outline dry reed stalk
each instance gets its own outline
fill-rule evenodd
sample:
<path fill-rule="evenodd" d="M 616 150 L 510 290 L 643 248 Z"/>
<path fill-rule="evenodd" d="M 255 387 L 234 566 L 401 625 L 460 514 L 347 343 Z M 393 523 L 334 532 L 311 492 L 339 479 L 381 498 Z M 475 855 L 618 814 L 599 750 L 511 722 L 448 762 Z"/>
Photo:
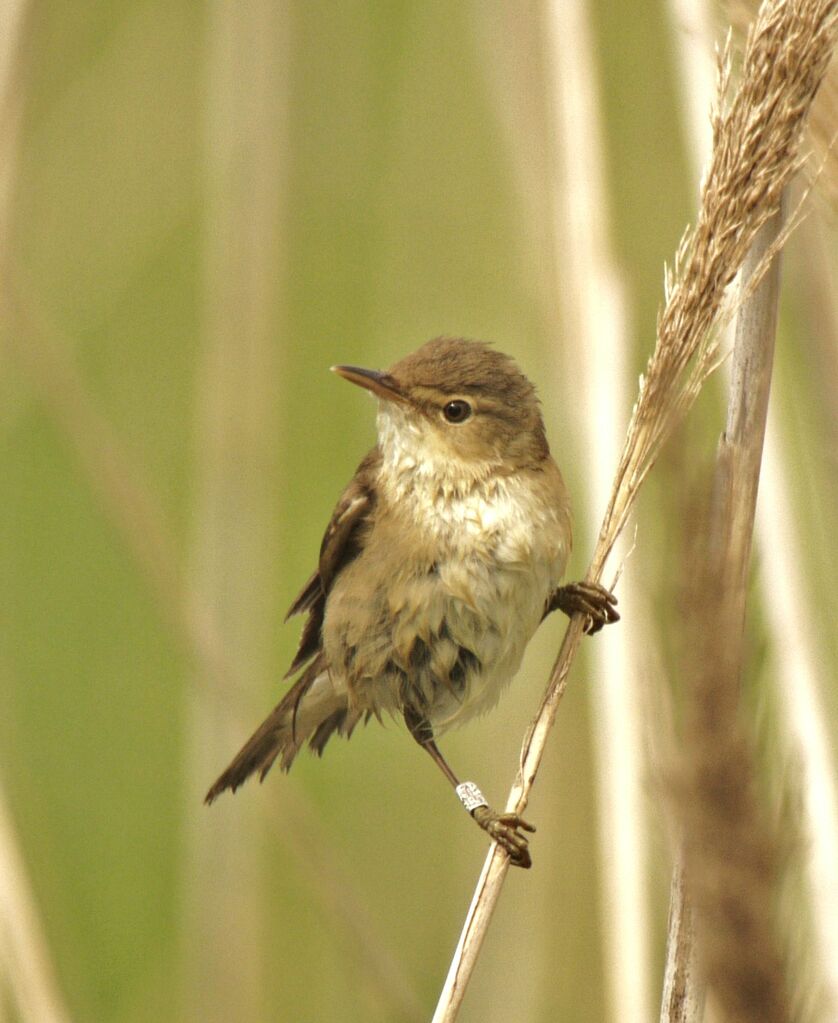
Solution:
<path fill-rule="evenodd" d="M 563 337 L 575 339 L 557 370 L 557 381 L 573 379 L 578 390 L 577 408 L 583 409 L 581 462 L 585 465 L 585 506 L 591 518 L 608 504 L 612 466 L 619 460 L 626 412 L 630 406 L 628 357 L 629 349 L 624 280 L 617 266 L 609 238 L 610 218 L 593 41 L 585 0 L 566 0 L 551 7 L 546 36 L 550 57 L 551 95 L 557 153 L 550 197 L 555 210 L 553 250 L 561 285 Z M 595 753 L 604 973 L 609 1018 L 627 1023 L 646 1023 L 651 1016 L 651 968 L 649 911 L 647 893 L 647 825 L 642 788 L 644 775 L 640 650 L 651 650 L 654 642 L 639 596 L 629 577 L 621 586 L 621 601 L 633 623 L 632 629 L 609 630 L 592 646 L 590 695 Z"/>
<path fill-rule="evenodd" d="M 736 277 L 760 228 L 778 209 L 784 188 L 800 164 L 798 153 L 803 126 L 834 49 L 837 0 L 776 1 L 763 3 L 748 42 L 739 85 L 729 103 L 724 104 L 730 76 L 729 56 L 720 63 L 720 108 L 713 116 L 713 153 L 703 186 L 697 226 L 684 236 L 665 286 L 666 303 L 658 321 L 656 342 L 633 410 L 609 505 L 600 531 L 587 578 L 598 582 L 604 565 L 626 523 L 639 490 L 673 428 L 684 416 L 721 357 L 712 332 L 720 317 L 726 289 Z M 435 1023 L 446 1023 L 456 1018 L 508 869 L 508 857 L 494 845 L 486 860 L 434 1016 Z M 524 739 L 519 773 L 506 804 L 509 810 L 523 813 L 582 633 L 582 618 L 574 617 L 568 628 L 538 712 Z"/>
<path fill-rule="evenodd" d="M 704 1008 L 701 986 L 696 975 L 696 965 L 694 931 L 691 908 L 686 896 L 680 851 L 673 870 L 669 907 L 669 919 L 667 939 L 667 954 L 661 1004 L 660 1023 L 701 1023 Z"/>
<path fill-rule="evenodd" d="M 781 440 L 779 421 L 769 419 L 763 455 L 754 541 L 772 572 L 759 574 L 758 584 L 764 589 L 762 607 L 773 641 L 777 699 L 782 709 L 778 718 L 788 756 L 799 764 L 804 782 L 801 792 L 802 863 L 812 921 L 814 956 L 820 962 L 832 1003 L 838 1007 L 838 794 L 835 764 L 828 733 L 824 701 L 829 682 L 823 670 L 823 639 L 814 625 L 813 600 L 805 573 L 805 542 L 795 508 L 793 474 Z M 690 84 L 685 99 L 696 179 L 707 157 L 703 150 L 704 130 L 695 113 L 709 100 L 706 69 L 713 46 L 705 27 L 711 18 L 700 3 L 685 11 L 683 0 L 670 0 L 681 11 L 675 22 L 685 31 L 677 32 L 682 65 L 688 72 L 680 76 Z M 806 134 L 817 157 L 810 162 L 818 173 L 815 190 L 832 196 L 833 205 L 838 205 L 838 152 L 832 144 L 838 122 L 838 62 L 831 62 L 812 108 Z M 806 298 L 828 312 L 835 301 L 827 283 L 817 295 L 818 281 L 829 275 L 827 254 L 821 250 L 810 260 L 806 280 L 816 293 Z M 728 5 L 736 28 L 745 34 L 754 6 L 736 2 Z M 810 216 L 801 229 L 806 256 L 818 239 Z M 833 363 L 832 349 L 825 346 Z"/>
<path fill-rule="evenodd" d="M 687 569 L 689 602 L 686 619 L 689 640 L 684 689 L 683 767 L 677 788 L 677 807 L 683 823 L 686 884 L 695 915 L 698 956 L 710 998 L 725 1020 L 734 1023 L 787 1023 L 792 1019 L 784 957 L 776 936 L 774 914 L 785 852 L 776 828 L 771 827 L 758 800 L 753 744 L 742 717 L 741 694 L 748 570 L 771 376 L 779 294 L 779 257 L 775 257 L 767 274 L 740 309 L 737 326 L 727 427 L 719 445 L 712 507 L 707 521 L 698 524 L 694 552 Z M 782 216 L 781 211 L 761 229 L 746 263 L 745 280 L 762 265 L 779 238 Z"/>
<path fill-rule="evenodd" d="M 668 7 L 678 64 L 676 79 L 681 85 L 681 99 L 687 131 L 687 147 L 697 183 L 712 154 L 712 131 L 707 112 L 713 102 L 717 64 L 713 52 L 712 15 L 709 4 L 700 0 L 669 0 Z M 700 1023 L 703 1013 L 704 991 L 696 966 L 696 955 L 692 911 L 684 887 L 682 835 L 680 827 L 675 833 L 665 964 L 660 1017 L 660 1023 Z M 664 777 L 674 759 L 675 739 L 670 717 L 670 729 L 667 735 L 671 743 L 669 755 L 663 758 L 660 776 Z M 720 332 L 724 349 L 731 348 L 733 335 L 730 324 L 724 324 Z"/>
<path fill-rule="evenodd" d="M 685 718 L 682 757 L 684 764 L 677 795 L 684 827 L 687 882 L 695 912 L 700 960 L 712 1000 L 725 1021 L 779 1023 L 791 1019 L 783 956 L 773 932 L 773 913 L 784 852 L 777 835 L 767 824 L 757 798 L 752 743 L 741 718 L 740 693 L 748 564 L 770 384 L 779 290 L 779 259 L 775 259 L 771 269 L 740 311 L 734 355 L 733 383 L 726 430 L 719 447 L 713 505 L 708 521 L 697 530 L 694 554 L 688 567 L 690 606 L 686 617 L 690 641 L 684 698 Z M 776 241 L 780 230 L 779 216 L 764 226 L 748 260 L 748 269 L 757 269 Z"/>

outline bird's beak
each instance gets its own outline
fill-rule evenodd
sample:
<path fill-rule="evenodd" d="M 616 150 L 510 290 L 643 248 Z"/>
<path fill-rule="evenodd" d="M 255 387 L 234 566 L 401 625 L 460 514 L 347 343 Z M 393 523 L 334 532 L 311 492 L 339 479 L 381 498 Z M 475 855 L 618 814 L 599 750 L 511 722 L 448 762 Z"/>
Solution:
<path fill-rule="evenodd" d="M 390 401 L 394 401 L 404 404 L 408 404 L 408 399 L 393 377 L 386 372 L 345 365 L 331 366 L 331 371 L 336 373 L 344 379 L 368 390 L 378 397 Z"/>

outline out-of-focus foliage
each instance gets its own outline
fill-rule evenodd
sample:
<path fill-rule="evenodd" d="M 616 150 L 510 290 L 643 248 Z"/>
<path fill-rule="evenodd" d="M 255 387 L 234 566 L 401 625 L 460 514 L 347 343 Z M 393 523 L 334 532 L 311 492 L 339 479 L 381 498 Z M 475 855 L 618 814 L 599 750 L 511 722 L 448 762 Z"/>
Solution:
<path fill-rule="evenodd" d="M 241 741 L 275 700 L 298 633 L 281 618 L 311 569 L 333 501 L 374 437 L 372 404 L 326 372 L 336 362 L 386 366 L 434 334 L 486 337 L 517 357 L 540 388 L 555 455 L 577 495 L 586 469 L 574 459 L 574 383 L 554 369 L 572 362 L 574 339 L 557 335 L 558 294 L 544 292 L 546 250 L 526 226 L 534 203 L 551 216 L 545 197 L 525 194 L 494 74 L 505 58 L 503 34 L 492 30 L 494 3 L 291 3 L 219 15 L 193 3 L 38 4 L 26 10 L 13 93 L 21 109 L 3 252 L 0 379 L 0 772 L 60 989 L 72 1019 L 114 1023 L 166 1020 L 388 1020 L 430 1017 L 486 845 L 401 725 L 371 726 L 326 751 L 206 809 L 199 797 Z M 605 1018 L 592 761 L 584 662 L 579 661 L 533 801 L 535 869 L 511 877 L 463 1015 L 464 1020 Z M 627 277 L 633 332 L 631 362 L 638 372 L 651 345 L 663 270 L 693 209 L 670 33 L 662 5 L 596 4 L 591 9 L 601 78 L 615 249 Z M 825 330 L 814 299 L 798 293 L 785 316 L 795 349 L 778 345 L 777 411 L 797 460 L 804 536 L 811 537 L 813 588 L 824 594 L 837 562 L 835 516 L 819 496 L 835 485 L 835 456 L 819 447 L 834 423 L 835 352 L 799 339 Z M 564 626 L 551 620 L 534 640 L 517 681 L 493 715 L 444 740 L 450 762 L 500 802 Z M 193 605 L 201 563 L 216 567 L 212 605 L 231 593 L 259 613 L 245 647 L 266 653 L 240 660 L 207 730 L 201 707 L 224 673 L 209 681 L 196 637 L 205 626 L 223 649 L 227 632 Z M 638 549 L 663 638 L 676 613 L 665 589 L 683 495 L 668 492 L 666 478 L 685 479 L 677 452 L 669 454 L 645 509 Z M 269 538 L 252 586 L 235 576 L 238 546 L 249 539 L 236 517 L 208 534 L 201 497 L 211 487 L 247 487 Z M 272 369 L 254 420 L 252 392 L 207 393 L 251 355 L 234 327 L 262 324 L 261 356 Z M 651 878 L 659 948 L 664 936 L 668 862 L 656 782 L 649 782 L 658 859 Z M 233 925 L 202 932 L 200 908 L 240 893 L 253 918 L 244 938 Z M 530 115 L 545 129 L 536 162 L 573 140 L 553 138 L 540 84 L 548 57 L 535 42 Z M 207 480 L 208 408 L 219 436 L 246 472 Z M 261 76 L 282 92 L 272 116 L 223 84 Z M 265 204 L 242 214 L 242 233 L 219 251 L 217 223 L 231 197 Z M 596 514 L 577 502 L 575 574 L 584 570 Z M 247 189 L 254 162 L 276 157 L 275 192 Z M 708 459 L 718 421 L 709 399 L 698 410 Z M 212 365 L 208 339 L 225 322 L 225 362 Z M 271 424 L 255 457 L 242 421 Z M 526 2 L 518 15 L 537 42 L 541 8 Z M 806 277 L 802 241 L 790 279 Z M 224 140 L 244 158 L 227 164 Z M 224 742 L 211 728 L 226 717 Z"/>

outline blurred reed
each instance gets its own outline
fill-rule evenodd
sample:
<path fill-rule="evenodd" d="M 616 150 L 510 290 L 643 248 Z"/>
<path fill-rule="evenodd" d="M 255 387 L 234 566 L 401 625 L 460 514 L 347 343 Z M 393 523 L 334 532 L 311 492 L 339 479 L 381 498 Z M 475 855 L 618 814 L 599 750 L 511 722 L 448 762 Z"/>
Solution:
<path fill-rule="evenodd" d="M 554 261 L 558 277 L 562 328 L 568 344 L 555 352 L 555 382 L 558 393 L 562 381 L 573 379 L 578 389 L 584 492 L 584 521 L 595 521 L 609 500 L 612 468 L 619 458 L 625 419 L 630 407 L 630 343 L 626 312 L 626 287 L 611 248 L 611 224 L 596 64 L 587 4 L 581 0 L 568 0 L 548 7 L 545 31 L 549 60 L 550 109 L 555 117 L 550 135 L 557 141 L 551 195 Z M 646 775 L 643 741 L 640 650 L 652 657 L 651 617 L 629 571 L 620 582 L 621 607 L 632 628 L 607 629 L 592 645 L 589 655 L 593 729 L 595 734 L 602 927 L 609 1018 L 641 1023 L 650 1019 L 651 939 L 648 892 L 648 821 L 641 789 Z"/>
<path fill-rule="evenodd" d="M 277 614 L 273 569 L 277 545 L 272 482 L 277 473 L 276 368 L 276 283 L 279 278 L 279 204 L 283 193 L 282 142 L 285 123 L 284 39 L 279 12 L 266 3 L 240 8 L 218 7 L 212 11 L 207 40 L 205 147 L 207 229 L 204 259 L 204 345 L 197 377 L 195 444 L 197 474 L 189 587 L 240 674 L 255 681 L 270 678 L 270 638 Z M 184 1019 L 255 1021 L 264 1018 L 267 972 L 262 821 L 256 804 L 241 802 L 217 812 L 189 813 L 184 881 Z M 190 756 L 185 779 L 187 805 L 199 807 L 204 791 L 238 746 L 242 735 L 218 695 L 224 679 L 208 679 L 207 665 L 198 665 L 203 685 L 192 692 Z"/>
<path fill-rule="evenodd" d="M 666 954 L 662 987 L 660 1023 L 701 1023 L 704 1015 L 704 986 L 699 978 L 695 946 L 692 908 L 686 894 L 683 871 L 683 851 L 679 843 L 679 848 L 673 870 L 670 891 Z"/>
<path fill-rule="evenodd" d="M 656 345 L 643 378 L 588 577 L 597 581 L 631 511 L 638 492 L 674 427 L 682 421 L 720 357 L 715 327 L 724 309 L 725 291 L 737 275 L 760 229 L 777 212 L 785 186 L 799 166 L 799 144 L 808 113 L 833 51 L 836 4 L 805 0 L 799 4 L 763 3 L 746 52 L 740 82 L 731 100 L 726 100 L 731 70 L 727 51 L 720 65 L 720 106 L 713 118 L 713 154 L 703 185 L 697 227 L 685 234 L 666 282 L 666 304 L 658 320 Z M 494 847 L 486 860 L 434 1018 L 438 1022 L 456 1019 L 508 867 L 508 858 Z M 582 632 L 581 621 L 576 617 L 569 626 L 538 715 L 525 738 L 519 777 L 510 794 L 507 808 L 523 812 Z M 768 263 L 750 278 L 754 287 Z"/>
<path fill-rule="evenodd" d="M 827 690 L 825 637 L 813 625 L 813 608 L 831 602 L 828 592 L 818 592 L 805 574 L 807 538 L 797 504 L 787 437 L 783 436 L 784 420 L 769 414 L 762 464 L 754 541 L 761 560 L 771 569 L 757 575 L 761 609 L 770 631 L 776 695 L 780 711 L 777 717 L 783 757 L 798 765 L 805 780 L 801 789 L 802 829 L 805 839 L 798 851 L 808 890 L 808 909 L 814 924 L 813 949 L 834 1003 L 838 1004 L 838 805 L 834 757 L 830 751 L 829 727 L 825 704 Z M 700 4 L 688 11 L 673 1 L 681 68 L 689 145 L 696 181 L 706 160 L 704 127 L 696 113 L 709 98 L 708 82 L 712 45 L 709 35 L 710 12 Z M 815 155 L 805 163 L 816 192 L 832 193 L 836 175 L 834 146 L 829 146 L 830 131 L 834 132 L 838 67 L 832 60 L 811 109 L 806 138 Z M 746 37 L 754 5 L 729 4 L 732 21 L 742 38 Z M 817 205 L 798 236 L 804 253 L 810 250 L 818 230 L 809 226 L 818 213 Z M 813 259 L 807 279 L 814 282 L 828 272 L 829 260 Z M 808 301 L 808 308 L 823 303 Z M 726 336 L 725 348 L 733 347 Z"/>
<path fill-rule="evenodd" d="M 779 259 L 776 255 L 769 270 L 739 310 L 727 428 L 719 444 L 711 507 L 696 523 L 693 552 L 686 569 L 688 641 L 683 676 L 684 713 L 683 746 L 674 800 L 683 823 L 685 884 L 694 919 L 698 959 L 710 1002 L 723 1021 L 781 1023 L 796 1019 L 788 966 L 778 935 L 777 907 L 784 864 L 790 848 L 789 821 L 774 822 L 761 803 L 754 745 L 742 707 L 745 614 L 752 533 L 770 387 L 779 298 Z M 767 253 L 775 252 L 783 221 L 779 211 L 756 238 L 743 273 L 743 290 L 747 290 L 750 275 L 762 268 Z"/>
<path fill-rule="evenodd" d="M 191 785 L 197 790 L 191 819 L 204 812 L 200 802 L 208 781 L 249 725 L 241 704 L 256 691 L 254 681 L 224 646 L 216 622 L 202 602 L 194 579 L 189 580 L 178 564 L 177 545 L 152 482 L 111 422 L 102 414 L 69 354 L 73 345 L 36 307 L 35 300 L 20 290 L 15 296 L 14 334 L 22 343 L 9 350 L 80 463 L 86 481 L 98 498 L 105 513 L 125 539 L 130 552 L 155 601 L 198 672 L 189 699 L 210 700 L 235 733 L 201 773 L 197 769 Z M 278 843 L 290 853 L 312 897 L 336 926 L 349 955 L 386 1004 L 393 1005 L 401 1018 L 417 1019 L 416 997 L 392 950 L 384 944 L 354 879 L 340 865 L 340 858 L 309 804 L 294 794 L 294 779 L 287 779 L 279 802 L 267 808 L 265 825 Z M 207 877 L 202 898 L 213 898 L 222 874 Z M 222 955 L 230 936 L 225 931 L 215 948 Z M 184 925 L 189 943 L 197 922 L 190 918 Z M 237 821 L 223 823 L 236 837 Z M 280 820 L 294 819 L 296 828 L 289 830 Z M 185 992 L 186 1003 L 194 995 Z"/>
<path fill-rule="evenodd" d="M 10 1002 L 20 1023 L 70 1023 L 71 1018 L 56 978 L 49 948 L 15 828 L 0 784 L 0 1005 Z"/>
<path fill-rule="evenodd" d="M 560 271 L 568 256 L 558 228 L 563 216 L 560 161 L 567 155 L 560 143 L 552 85 L 553 63 L 543 3 L 538 0 L 523 7 L 471 5 L 471 24 L 491 115 L 498 126 L 496 148 L 503 165 L 508 167 L 516 210 L 515 249 L 517 287 L 523 289 L 528 312 L 537 321 L 537 349 L 524 348 L 529 336 L 525 318 L 508 334 L 528 369 L 533 360 L 552 450 L 573 491 L 576 549 L 591 515 L 581 483 L 573 483 L 574 468 L 582 457 L 579 419 L 582 394 L 571 324 L 555 315 L 571 285 Z M 534 1018 L 545 1012 L 602 1020 L 609 989 L 606 979 L 605 944 L 601 938 L 604 917 L 614 917 L 599 897 L 600 872 L 589 870 L 597 833 L 595 778 L 590 777 L 594 756 L 588 707 L 591 691 L 579 690 L 577 711 L 566 718 L 565 745 L 553 770 L 543 772 L 533 813 L 538 824 L 537 884 L 524 879 L 509 910 L 482 956 L 480 982 L 472 986 L 467 1009 L 474 1018 Z M 528 686 L 547 672 L 553 657 L 551 634 L 562 625 L 556 620 L 540 631 L 530 647 L 511 700 L 486 722 L 497 733 L 502 729 L 511 764 L 517 755 L 514 736 L 526 725 Z M 510 944 L 527 952 L 516 957 L 514 985 L 509 983 L 506 968 Z M 588 969 L 582 974 L 572 966 L 581 946 L 587 949 Z M 496 763 L 497 782 L 503 785 L 504 771 Z M 556 907 L 562 906 L 562 924 L 557 926 Z M 575 400 L 567 400 L 571 380 Z"/>
<path fill-rule="evenodd" d="M 223 570 L 243 585 L 229 549 L 213 564 L 210 475 L 224 492 L 236 471 L 224 468 L 212 400 L 252 426 L 267 399 L 257 388 L 254 414 L 229 395 L 209 395 L 209 352 L 213 279 L 222 303 L 234 287 L 226 266 L 248 295 L 260 273 L 276 273 L 280 297 L 273 314 L 279 441 L 290 453 L 289 427 L 311 441 L 324 500 L 340 482 L 332 440 L 354 429 L 337 407 L 327 423 L 308 421 L 314 405 L 300 368 L 358 348 L 395 355 L 405 333 L 462 330 L 521 347 L 537 367 L 544 336 L 558 342 L 555 167 L 549 135 L 557 124 L 542 95 L 550 64 L 540 2 L 514 9 L 472 4 L 475 22 L 505 21 L 477 63 L 468 52 L 462 9 L 444 5 L 385 10 L 290 5 L 290 55 L 276 103 L 291 107 L 292 132 L 270 125 L 282 148 L 276 201 L 297 219 L 260 266 L 221 250 L 230 212 L 191 182 L 198 164 L 216 178 L 225 158 L 210 141 L 232 136 L 229 107 L 259 105 L 260 41 L 253 42 L 227 89 L 221 13 L 197 14 L 186 5 L 40 6 L 24 35 L 36 55 L 24 79 L 1 89 L 0 212 L 4 262 L 10 207 L 22 242 L 4 276 L 0 395 L 0 443 L 4 481 L 0 625 L 3 780 L 16 815 L 0 847 L 5 929 L 0 925 L 3 1019 L 66 1019 L 65 1001 L 85 1018 L 134 1021 L 189 1016 L 204 997 L 197 974 L 218 954 L 230 985 L 245 984 L 235 1009 L 264 1005 L 266 1018 L 313 1018 L 343 998 L 342 1018 L 420 1019 L 445 955 L 457 880 L 474 850 L 474 837 L 443 826 L 415 838 L 416 809 L 438 812 L 436 778 L 426 791 L 396 733 L 369 734 L 347 758 L 249 795 L 268 817 L 240 824 L 237 800 L 208 821 L 199 801 L 208 779 L 194 757 L 158 747 L 182 691 L 188 707 L 209 706 L 232 735 L 207 759 L 210 778 L 248 726 L 248 701 L 267 698 L 265 649 L 242 633 L 235 608 L 217 625 Z M 833 482 L 836 294 L 830 226 L 810 217 L 795 235 L 791 319 L 804 324 L 775 438 L 791 482 L 775 502 L 763 575 L 778 583 L 763 604 L 779 706 L 768 711 L 800 739 L 789 763 L 806 756 L 801 821 L 816 820 L 791 857 L 821 870 L 789 916 L 817 916 L 823 972 L 836 968 L 829 816 L 829 713 L 835 551 L 828 502 L 812 500 L 807 458 Z M 581 686 L 560 719 L 562 771 L 543 772 L 537 796 L 562 812 L 541 816 L 537 878 L 513 878 L 466 1008 L 486 1019 L 536 1017 L 559 1003 L 568 1019 L 602 1019 L 601 970 L 593 886 L 600 873 L 586 825 L 591 810 Z M 195 898 L 226 900 L 238 876 L 224 869 L 191 878 L 177 838 L 242 841 L 255 843 L 235 863 L 257 862 L 260 903 L 242 932 L 194 909 Z M 615 220 L 644 201 L 635 151 L 650 116 L 644 102 L 614 107 L 613 86 L 607 136 Z M 600 4 L 598 50 L 612 31 L 655 89 L 670 78 L 630 9 L 604 30 Z M 487 756 L 487 778 L 515 739 L 496 734 L 524 705 L 511 698 L 496 716 L 451 739 Z M 547 414 L 572 418 L 589 366 L 564 365 L 551 353 L 556 389 L 543 388 Z M 357 821 L 382 803 L 367 764 L 389 785 L 387 852 Z M 20 36 L 22 4 L 7 3 L 0 14 L 0 83 Z M 633 641 L 646 617 L 675 629 L 666 607 L 645 609 L 623 582 L 619 593 Z M 94 660 L 102 629 L 88 586 L 102 584 L 118 609 L 105 656 Z M 202 271 L 199 388 L 192 388 L 195 262 Z M 268 963 L 247 995 L 248 967 L 237 960 L 249 932 Z M 253 584 L 266 594 L 268 572 L 291 579 L 289 562 L 267 554 Z M 205 148 L 196 152 L 189 130 L 197 97 L 206 98 Z M 193 453 L 176 456 L 194 395 L 200 407 Z M 271 146 L 241 120 L 243 165 Z M 245 212 L 236 246 L 260 249 L 263 229 Z M 569 477 L 586 478 L 569 453 L 576 419 L 558 442 Z M 319 538 L 294 515 L 292 544 L 311 547 Z M 41 567 L 71 537 L 80 559 Z M 172 845 L 147 865 L 143 831 Z M 771 494 L 771 422 L 759 502 Z M 137 792 L 160 780 L 188 771 L 138 806 Z M 183 481 L 197 452 L 201 504 Z M 599 70 L 634 98 L 611 56 Z M 245 353 L 253 322 L 244 316 L 231 327 Z M 116 724 L 119 737 L 99 753 L 96 729 Z M 72 759 L 73 735 L 96 750 L 84 764 Z M 707 102 L 685 89 L 701 132 Z M 650 717 L 663 746 L 673 731 L 656 710 Z M 191 560 L 185 573 L 179 523 L 190 529 Z M 17 122 L 24 128 L 23 174 L 16 174 Z M 245 473 L 248 499 L 268 503 L 251 474 Z M 490 82 L 494 99 L 489 117 L 476 82 Z M 80 597 L 85 610 L 62 621 L 65 603 Z M 819 701 L 806 703 L 806 674 L 820 686 Z M 653 190 L 660 201 L 683 186 L 675 180 Z M 160 674 L 158 652 L 169 644 L 177 649 Z M 262 6 L 265 33 L 283 19 Z M 533 644 L 535 656 L 548 645 L 552 623 Z M 142 883 L 139 911 L 124 893 Z M 576 482 L 578 524 L 588 517 Z M 151 608 L 144 636 L 131 628 Z M 253 204 L 271 206 L 260 184 Z M 823 431 L 804 419 L 816 407 Z M 137 716 L 138 687 L 150 695 Z M 179 69 L 158 90 L 165 67 Z M 65 811 L 76 830 L 54 822 Z M 176 926 L 183 956 L 172 956 Z M 297 290 L 287 312 L 285 284 Z M 215 78 L 212 103 L 202 87 Z"/>
<path fill-rule="evenodd" d="M 70 1019 L 55 972 L 38 905 L 28 875 L 28 870 L 0 775 L 0 1014 L 5 1004 L 11 1005 L 21 1023 L 67 1023 Z M 9 249 L 13 215 L 12 204 L 18 158 L 20 120 L 27 67 L 23 57 L 27 4 L 20 0 L 0 6 L 0 167 L 0 269 L 7 282 L 12 261 Z M 3 294 L 4 319 L 8 319 L 9 297 Z M 11 354 L 4 345 L 0 352 L 4 359 Z"/>
<path fill-rule="evenodd" d="M 196 452 L 200 476 L 191 577 L 197 607 L 208 613 L 239 678 L 246 677 L 253 698 L 271 674 L 270 647 L 279 620 L 274 582 L 279 579 L 277 521 L 281 395 L 276 392 L 288 375 L 278 363 L 277 333 L 285 328 L 281 283 L 286 274 L 289 11 L 264 2 L 248 9 L 221 8 L 214 13 L 210 32 L 206 116 L 206 149 L 208 226 L 205 269 L 205 360 L 198 377 Z M 394 951 L 383 943 L 364 900 L 309 803 L 296 792 L 297 779 L 284 777 L 278 802 L 231 800 L 191 816 L 190 855 L 185 874 L 187 907 L 183 930 L 187 961 L 184 1013 L 198 1020 L 264 1020 L 270 986 L 263 852 L 265 827 L 290 854 L 309 891 L 320 904 L 362 977 L 396 1019 L 419 1019 L 418 1001 Z M 200 684 L 193 692 L 192 762 L 187 781 L 188 799 L 198 807 L 209 783 L 232 756 L 243 738 L 239 715 L 230 716 L 224 678 L 213 678 L 204 664 Z"/>
<path fill-rule="evenodd" d="M 529 280 L 533 300 L 545 319 L 545 331 L 555 338 L 548 351 L 553 386 L 544 393 L 546 410 L 560 409 L 568 381 L 574 381 L 573 421 L 562 425 L 556 456 L 564 461 L 573 454 L 586 468 L 581 478 L 587 489 L 575 503 L 576 524 L 587 522 L 608 502 L 610 467 L 619 457 L 624 417 L 628 407 L 628 331 L 624 309 L 624 284 L 610 251 L 608 203 L 591 32 L 584 5 L 570 3 L 530 12 L 529 17 L 494 11 L 494 32 L 487 30 L 485 11 L 480 11 L 475 25 L 483 46 L 483 61 L 524 216 L 520 237 L 541 257 L 536 264 L 544 273 Z M 632 581 L 622 583 L 619 597 L 639 625 L 637 631 L 611 630 L 593 645 L 591 695 L 599 795 L 600 907 L 607 1000 L 612 1018 L 648 1020 L 651 928 L 648 921 L 646 823 L 641 792 L 643 775 L 637 647 L 645 647 L 651 657 L 652 638 L 642 631 L 645 616 Z M 574 436 L 574 429 L 582 426 L 581 444 Z"/>

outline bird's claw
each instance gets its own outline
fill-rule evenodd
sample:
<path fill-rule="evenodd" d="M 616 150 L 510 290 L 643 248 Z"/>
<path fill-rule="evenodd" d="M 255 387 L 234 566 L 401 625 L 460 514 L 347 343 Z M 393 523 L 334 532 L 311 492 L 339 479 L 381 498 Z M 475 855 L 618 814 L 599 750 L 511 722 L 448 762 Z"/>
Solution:
<path fill-rule="evenodd" d="M 472 812 L 472 816 L 481 828 L 506 851 L 512 864 L 526 869 L 530 868 L 532 863 L 528 847 L 528 839 L 519 831 L 535 832 L 536 828 L 514 813 L 498 813 L 487 806 L 479 806 Z"/>
<path fill-rule="evenodd" d="M 599 583 L 575 582 L 561 587 L 555 591 L 549 605 L 549 610 L 559 609 L 569 616 L 578 613 L 584 614 L 587 619 L 584 629 L 586 634 L 592 635 L 608 624 L 612 624 L 620 620 L 620 616 L 615 607 L 618 601 L 615 595 Z"/>

